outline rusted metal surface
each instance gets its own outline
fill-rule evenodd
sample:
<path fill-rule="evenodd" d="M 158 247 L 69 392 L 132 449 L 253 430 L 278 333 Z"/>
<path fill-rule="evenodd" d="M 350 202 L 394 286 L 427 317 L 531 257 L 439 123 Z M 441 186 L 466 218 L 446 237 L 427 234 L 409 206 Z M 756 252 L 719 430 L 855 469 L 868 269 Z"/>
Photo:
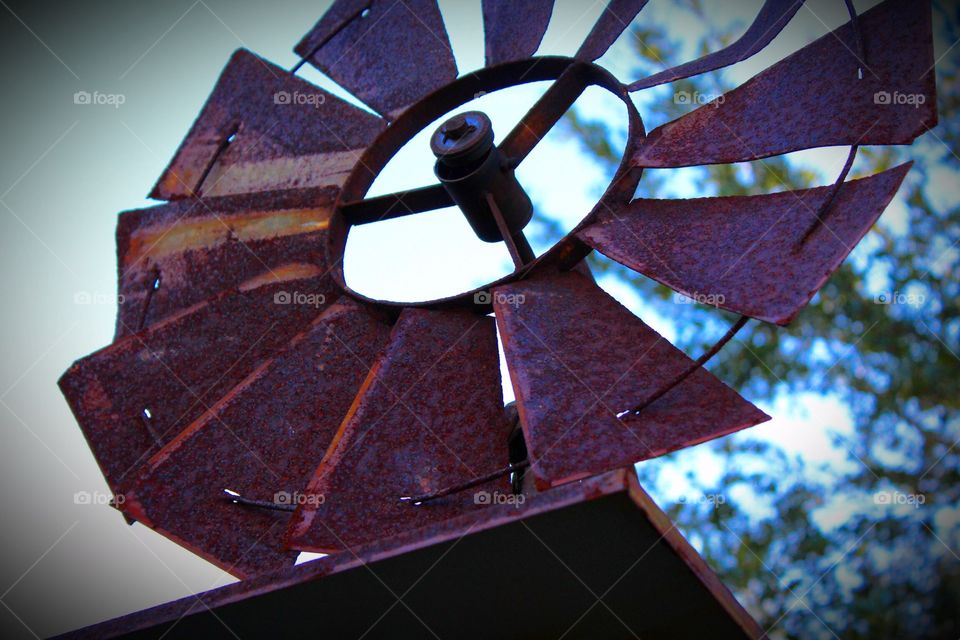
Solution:
<path fill-rule="evenodd" d="M 435 491 L 480 477 L 507 465 L 509 428 L 504 417 L 495 326 L 491 318 L 466 312 L 430 311 L 410 308 L 401 313 L 384 354 L 376 361 L 347 417 L 305 492 L 308 502 L 300 506 L 290 522 L 289 546 L 302 550 L 333 551 L 384 538 L 488 506 L 492 502 L 476 498 L 479 492 L 509 494 L 507 478 L 494 479 L 475 491 L 459 493 L 419 506 L 402 503 L 401 498 Z"/>
<path fill-rule="evenodd" d="M 343 298 L 318 317 L 307 331 L 295 337 L 277 356 L 265 362 L 153 457 L 131 491 L 126 493 L 126 509 L 135 519 L 159 531 L 241 579 L 292 564 L 298 554 L 282 549 L 282 537 L 291 512 L 235 504 L 224 498 L 224 490 L 231 490 L 244 498 L 294 508 L 368 372 L 367 362 L 374 362 L 389 338 L 390 326 L 355 303 Z"/>
<path fill-rule="evenodd" d="M 859 16 L 865 60 L 858 59 L 855 34 L 850 22 L 770 67 L 746 83 L 686 115 L 652 131 L 631 161 L 640 167 L 673 167 L 745 161 L 807 148 L 838 145 L 908 144 L 937 123 L 930 3 L 911 0 L 888 0 Z"/>
<path fill-rule="evenodd" d="M 521 472 L 530 466 L 529 459 L 516 463 L 512 463 L 502 468 L 469 481 L 458 485 L 453 485 L 440 490 L 425 494 L 403 497 L 401 500 L 415 506 L 474 488 L 487 483 L 492 480 Z M 518 494 L 522 492 L 518 491 L 514 492 Z"/>
<path fill-rule="evenodd" d="M 532 57 L 539 46 L 545 33 L 551 17 L 554 4 L 553 0 L 482 0 L 483 23 L 485 36 L 485 58 L 487 67 L 510 61 Z"/>
<path fill-rule="evenodd" d="M 728 46 L 689 62 L 675 66 L 630 84 L 627 88 L 631 91 L 644 89 L 705 73 L 740 62 L 756 54 L 768 45 L 785 27 L 803 4 L 803 0 L 766 0 L 749 28 L 739 39 Z"/>
<path fill-rule="evenodd" d="M 212 196 L 341 184 L 362 151 L 385 126 L 382 120 L 326 92 L 242 48 L 234 53 L 193 126 L 151 193 L 152 198 L 167 200 L 197 195 Z"/>
<path fill-rule="evenodd" d="M 683 370 L 667 381 L 661 383 L 657 390 L 647 396 L 637 405 L 630 410 L 633 414 L 638 414 L 674 388 L 703 366 L 726 345 L 749 320 L 747 316 L 742 316 L 728 329 L 722 337 Z"/>
<path fill-rule="evenodd" d="M 583 478 L 737 431 L 767 420 L 767 416 L 704 369 L 699 369 L 637 415 L 623 414 L 687 368 L 692 361 L 584 276 L 570 272 L 530 279 L 496 289 L 494 306 L 532 466 L 530 471 L 540 489 Z"/>
<path fill-rule="evenodd" d="M 649 640 L 692 638 L 757 639 L 764 633 L 636 480 L 634 470 L 616 471 L 530 497 L 522 505 L 502 504 L 371 544 L 185 598 L 67 634 L 64 638 L 231 638 L 234 629 L 244 637 L 314 637 L 320 625 L 325 636 L 335 638 L 393 638 L 430 637 L 482 640 L 493 638 L 565 638 L 581 640 L 615 637 L 639 637 Z M 604 607 L 597 606 L 596 594 L 603 594 Z M 517 606 L 518 593 L 523 595 L 523 606 Z"/>
<path fill-rule="evenodd" d="M 676 200 L 635 200 L 623 209 L 602 215 L 602 221 L 580 232 L 582 239 L 605 255 L 692 298 L 765 321 L 786 325 L 795 317 L 875 222 L 897 191 L 911 164 L 908 163 L 867 178 L 847 182 L 838 190 L 828 211 L 821 211 L 822 202 L 831 196 L 832 186 L 764 195 Z"/>
<path fill-rule="evenodd" d="M 579 49 L 575 57 L 580 60 L 592 61 L 600 58 L 626 29 L 646 4 L 648 0 L 610 0 L 603 12 Z"/>
<path fill-rule="evenodd" d="M 274 281 L 258 285 L 256 280 L 185 310 L 137 334 L 130 335 L 75 363 L 58 382 L 109 484 L 116 493 L 135 478 L 137 470 L 159 447 L 152 434 L 156 434 L 164 445 L 248 375 L 259 364 L 305 328 L 333 299 L 334 291 L 329 279 L 321 276 L 313 265 L 291 265 L 274 270 Z M 149 419 L 152 429 L 146 429 L 141 420 Z"/>
<path fill-rule="evenodd" d="M 405 108 L 456 78 L 457 70 L 449 41 L 436 0 L 338 0 L 294 49 L 297 54 L 328 75 L 362 101 L 390 120 L 395 119 Z"/>
<path fill-rule="evenodd" d="M 117 227 L 118 289 L 123 301 L 118 308 L 116 335 L 120 338 L 152 324 L 178 311 L 239 285 L 246 280 L 292 262 L 311 264 L 325 270 L 326 231 L 337 193 L 335 188 L 315 188 L 201 199 L 189 198 L 154 207 L 120 213 Z"/>

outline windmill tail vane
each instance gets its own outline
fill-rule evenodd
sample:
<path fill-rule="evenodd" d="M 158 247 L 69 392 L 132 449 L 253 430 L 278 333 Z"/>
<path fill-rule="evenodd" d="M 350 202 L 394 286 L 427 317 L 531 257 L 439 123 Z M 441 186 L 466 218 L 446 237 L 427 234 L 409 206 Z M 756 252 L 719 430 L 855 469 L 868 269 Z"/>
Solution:
<path fill-rule="evenodd" d="M 740 39 L 715 52 L 641 79 L 620 80 L 597 63 L 646 5 L 644 0 L 610 0 L 574 57 L 535 55 L 553 15 L 552 1 L 482 0 L 486 66 L 458 71 L 436 0 L 337 0 L 294 48 L 301 60 L 290 72 L 242 48 L 231 56 L 192 126 L 150 193 L 161 205 L 120 213 L 116 232 L 120 304 L 114 343 L 74 363 L 59 382 L 123 515 L 158 532 L 241 579 L 288 575 L 301 551 L 349 555 L 359 549 L 412 549 L 453 532 L 479 531 L 608 496 L 620 469 L 765 422 L 769 417 L 703 367 L 750 319 L 780 325 L 790 324 L 873 225 L 904 181 L 910 163 L 857 179 L 846 179 L 861 145 L 906 145 L 937 123 L 930 3 L 884 0 L 847 23 L 780 60 L 740 86 L 648 132 L 630 94 L 729 66 L 761 52 L 799 11 L 803 0 L 767 0 Z M 516 269 L 503 278 L 455 296 L 412 304 L 369 299 L 346 285 L 342 259 L 353 227 L 457 205 L 481 241 L 505 243 Z M 628 114 L 628 141 L 614 178 L 596 206 L 560 241 L 537 256 L 523 232 L 537 212 L 514 171 L 589 86 L 620 98 Z M 759 195 L 673 199 L 634 198 L 644 170 L 745 162 L 828 145 L 850 147 L 847 163 L 832 185 Z M 593 250 L 694 300 L 705 291 L 736 318 L 718 344 L 692 359 L 597 286 L 583 261 Z M 369 198 L 366 191 L 399 149 L 438 118 L 443 122 L 431 138 L 436 184 Z M 478 95 L 542 80 L 553 83 L 511 131 L 495 132 L 486 114 L 462 109 Z M 295 75 L 303 64 L 316 68 L 370 109 L 361 109 Z M 713 585 L 701 560 L 672 534 L 664 538 L 702 584 Z M 498 345 L 503 349 L 516 403 L 504 407 Z M 758 631 L 734 604 L 722 605 L 745 636 Z M 648 499 L 631 479 L 627 491 L 638 505 Z M 892 94 L 914 96 L 910 101 L 882 99 Z"/>

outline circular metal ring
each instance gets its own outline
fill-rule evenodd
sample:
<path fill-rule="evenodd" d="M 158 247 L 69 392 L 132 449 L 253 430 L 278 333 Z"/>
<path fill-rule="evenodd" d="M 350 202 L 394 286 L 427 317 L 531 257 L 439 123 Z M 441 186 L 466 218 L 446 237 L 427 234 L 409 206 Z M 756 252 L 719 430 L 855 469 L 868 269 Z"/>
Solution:
<path fill-rule="evenodd" d="M 356 164 L 340 192 L 330 222 L 327 250 L 327 263 L 331 265 L 330 275 L 345 294 L 394 314 L 406 307 L 435 308 L 467 308 L 488 314 L 492 308 L 490 302 L 475 300 L 475 294 L 524 278 L 532 273 L 550 270 L 567 270 L 577 265 L 592 249 L 576 238 L 577 232 L 597 219 L 599 212 L 620 208 L 632 200 L 642 172 L 641 168 L 631 166 L 630 159 L 645 135 L 643 122 L 624 85 L 605 69 L 593 63 L 564 57 L 539 57 L 488 67 L 460 78 L 430 94 L 403 112 L 368 148 Z M 590 86 L 602 87 L 615 95 L 626 105 L 628 117 L 628 136 L 621 162 L 610 184 L 595 206 L 567 235 L 534 261 L 499 279 L 482 286 L 453 296 L 422 302 L 397 302 L 372 299 L 353 290 L 346 284 L 343 271 L 343 258 L 351 225 L 341 210 L 344 204 L 360 201 L 389 161 L 411 138 L 439 118 L 484 94 L 532 82 L 556 80 L 562 76 L 573 78 L 565 110 Z"/>

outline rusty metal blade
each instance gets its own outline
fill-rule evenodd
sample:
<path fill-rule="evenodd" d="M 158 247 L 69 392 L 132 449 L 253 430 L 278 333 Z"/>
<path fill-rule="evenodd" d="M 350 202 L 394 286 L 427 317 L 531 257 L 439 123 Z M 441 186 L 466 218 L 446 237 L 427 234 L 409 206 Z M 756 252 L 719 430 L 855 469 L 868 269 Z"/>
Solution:
<path fill-rule="evenodd" d="M 482 5 L 485 40 L 485 58 L 487 66 L 532 57 L 541 43 L 551 17 L 554 4 L 553 0 L 483 0 Z"/>
<path fill-rule="evenodd" d="M 399 498 L 428 493 L 477 478 L 508 464 L 508 427 L 503 407 L 495 326 L 491 318 L 460 311 L 428 311 L 409 307 L 401 313 L 384 354 L 376 362 L 306 492 L 307 503 L 300 506 L 290 522 L 289 546 L 303 550 L 330 551 L 380 539 L 468 512 L 495 501 L 478 498 L 479 492 L 509 494 L 509 483 L 502 477 L 475 490 L 455 494 L 418 506 L 401 502 Z"/>
<path fill-rule="evenodd" d="M 383 129 L 386 124 L 381 119 L 351 105 L 242 48 L 233 54 L 193 126 L 151 193 L 152 198 L 167 200 L 197 195 L 212 196 L 341 184 L 363 151 Z"/>
<path fill-rule="evenodd" d="M 610 0 L 597 22 L 577 52 L 575 57 L 580 60 L 592 61 L 601 57 L 624 31 L 647 3 L 647 0 Z"/>
<path fill-rule="evenodd" d="M 665 70 L 628 85 L 630 91 L 640 90 L 705 73 L 740 62 L 754 55 L 763 49 L 782 31 L 802 5 L 804 0 L 766 0 L 749 28 L 738 40 L 724 48 L 691 61 Z"/>
<path fill-rule="evenodd" d="M 887 0 L 859 17 L 865 60 L 858 59 L 855 34 L 850 22 L 770 67 L 741 86 L 686 115 L 653 130 L 641 144 L 631 160 L 636 167 L 674 167 L 746 161 L 808 148 L 837 145 L 908 144 L 937 123 L 930 3 L 911 0 Z"/>
<path fill-rule="evenodd" d="M 909 163 L 875 175 L 842 183 L 825 214 L 820 211 L 833 186 L 763 195 L 675 200 L 636 200 L 617 212 L 606 212 L 599 221 L 578 233 L 580 238 L 603 254 L 698 301 L 709 303 L 744 315 L 783 325 L 790 323 L 874 223 L 895 194 L 909 168 Z"/>
<path fill-rule="evenodd" d="M 373 362 L 389 339 L 390 326 L 361 306 L 345 298 L 328 308 L 305 332 L 295 337 L 279 355 L 265 362 L 152 458 L 134 487 L 125 494 L 125 509 L 130 515 L 233 574 L 243 578 L 293 564 L 297 554 L 282 549 L 282 538 L 291 512 L 236 504 L 225 498 L 224 490 L 230 490 L 245 498 L 288 507 L 297 503 L 367 374 L 369 362 Z"/>
<path fill-rule="evenodd" d="M 330 279 L 320 275 L 314 265 L 293 264 L 275 269 L 266 283 L 257 278 L 217 297 L 187 309 L 139 333 L 128 336 L 73 364 L 58 382 L 112 490 L 122 493 L 122 484 L 136 477 L 137 468 L 251 372 L 258 364 L 278 350 L 318 316 L 336 291 Z"/>
<path fill-rule="evenodd" d="M 201 199 L 189 198 L 150 208 L 123 212 L 119 217 L 117 232 L 119 310 L 116 331 L 117 338 L 133 333 L 187 307 L 234 287 L 249 279 L 294 261 L 311 264 L 326 270 L 325 239 L 332 208 L 338 192 L 335 188 L 315 188 Z"/>
<path fill-rule="evenodd" d="M 375 110 L 392 120 L 407 107 L 434 90 L 455 79 L 457 72 L 449 41 L 436 0 L 338 0 L 295 48 L 295 52 Z"/>
<path fill-rule="evenodd" d="M 670 452 L 758 424 L 770 418 L 702 368 L 636 415 L 617 417 L 689 366 L 691 360 L 580 273 L 568 272 L 525 280 L 498 288 L 494 294 L 494 306 L 537 488 L 543 489 Z"/>

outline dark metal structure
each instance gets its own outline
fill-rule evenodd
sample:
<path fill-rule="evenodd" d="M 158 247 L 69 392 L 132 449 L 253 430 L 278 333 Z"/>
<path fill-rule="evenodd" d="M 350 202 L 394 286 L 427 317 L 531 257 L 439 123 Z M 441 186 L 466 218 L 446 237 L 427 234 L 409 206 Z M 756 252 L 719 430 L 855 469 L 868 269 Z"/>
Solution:
<path fill-rule="evenodd" d="M 633 469 L 611 472 L 533 496 L 520 508 L 505 504 L 412 531 L 294 567 L 284 568 L 213 591 L 202 593 L 69 634 L 71 638 L 127 637 L 156 639 L 233 638 L 232 628 L 242 637 L 408 638 L 566 638 L 592 640 L 599 638 L 758 638 L 763 632 L 639 486 Z"/>
<path fill-rule="evenodd" d="M 257 630 L 283 624 L 287 633 L 308 635 L 312 620 L 295 612 L 323 602 L 325 628 L 362 633 L 380 594 L 360 563 L 408 585 L 438 553 L 457 557 L 435 572 L 457 582 L 456 601 L 509 607 L 505 574 L 529 565 L 515 586 L 529 595 L 553 580 L 551 562 L 535 560 L 528 533 L 589 560 L 580 571 L 608 585 L 639 540 L 651 540 L 657 574 L 631 575 L 608 620 L 591 613 L 581 629 L 639 629 L 644 637 L 756 637 L 761 632 L 623 469 L 637 462 L 755 425 L 769 418 L 701 366 L 751 318 L 786 325 L 796 316 L 882 213 L 909 170 L 907 164 L 858 180 L 845 180 L 860 144 L 907 144 L 936 123 L 930 7 L 925 1 L 887 0 L 793 54 L 718 99 L 648 133 L 628 94 L 739 62 L 763 49 L 801 7 L 803 0 L 768 0 L 744 35 L 726 49 L 626 85 L 596 63 L 644 7 L 644 0 L 611 0 L 575 57 L 533 57 L 553 12 L 551 0 L 483 0 L 487 67 L 458 76 L 436 0 L 338 0 L 295 48 L 303 61 L 289 72 L 243 49 L 234 53 L 193 126 L 150 195 L 166 204 L 120 214 L 117 233 L 120 306 L 114 343 L 74 364 L 59 382 L 124 515 L 163 534 L 246 582 L 200 596 L 205 608 L 181 601 L 79 633 L 138 637 L 220 635 L 220 617 Z M 414 305 L 372 300 L 348 288 L 341 264 L 351 227 L 458 204 L 481 240 L 506 243 L 517 266 L 513 273 L 472 292 Z M 522 233 L 535 211 L 513 171 L 587 87 L 598 86 L 623 100 L 629 119 L 628 143 L 615 177 L 595 208 L 562 241 L 536 257 Z M 767 195 L 676 200 L 634 199 L 643 169 L 748 161 L 806 148 L 849 144 L 850 158 L 834 185 Z M 593 249 L 688 296 L 708 293 L 740 318 L 715 347 L 693 361 L 592 283 L 582 261 Z M 578 602 L 547 589 L 523 615 L 483 616 L 460 626 L 432 609 L 422 615 L 459 638 L 549 636 Z M 431 139 L 439 184 L 369 199 L 366 192 L 389 160 L 414 134 L 453 111 Z M 498 144 L 483 113 L 457 111 L 478 94 L 545 79 L 554 83 Z M 294 75 L 301 64 L 312 64 L 380 115 L 357 108 Z M 516 408 L 502 406 L 498 330 L 517 400 Z M 322 560 L 292 568 L 300 550 L 332 553 Z M 390 622 L 416 634 L 417 615 Z M 506 506 L 476 496 L 513 498 Z"/>

